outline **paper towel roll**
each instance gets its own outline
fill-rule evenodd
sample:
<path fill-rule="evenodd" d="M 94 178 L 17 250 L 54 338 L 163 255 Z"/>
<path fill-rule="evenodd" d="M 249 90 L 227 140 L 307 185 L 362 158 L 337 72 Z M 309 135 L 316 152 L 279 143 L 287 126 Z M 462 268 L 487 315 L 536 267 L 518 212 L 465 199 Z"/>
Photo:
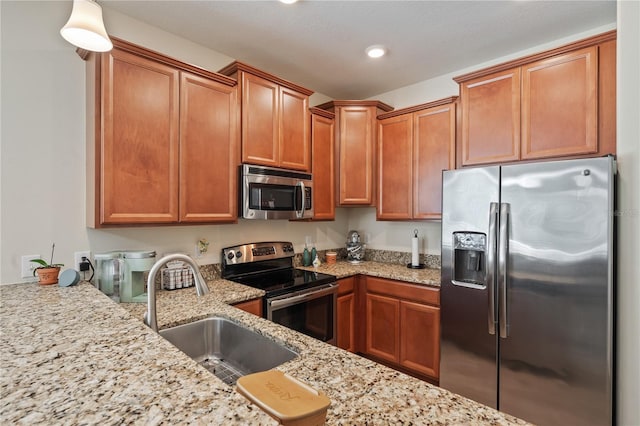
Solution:
<path fill-rule="evenodd" d="M 419 237 L 416 236 L 412 237 L 411 245 L 412 247 L 411 255 L 412 253 L 412 260 L 411 262 L 412 266 L 419 266 L 419 259 L 418 242 L 418 238 Z"/>

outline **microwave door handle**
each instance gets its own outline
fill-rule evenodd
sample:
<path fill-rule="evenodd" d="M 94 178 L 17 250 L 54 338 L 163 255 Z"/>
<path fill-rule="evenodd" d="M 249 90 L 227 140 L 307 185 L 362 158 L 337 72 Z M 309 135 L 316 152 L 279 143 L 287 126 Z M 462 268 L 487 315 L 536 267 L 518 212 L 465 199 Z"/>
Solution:
<path fill-rule="evenodd" d="M 301 206 L 300 211 L 296 210 L 296 214 L 297 218 L 302 218 L 304 217 L 305 207 L 305 187 L 304 182 L 300 181 L 299 180 L 298 185 L 300 188 L 300 196 Z"/>

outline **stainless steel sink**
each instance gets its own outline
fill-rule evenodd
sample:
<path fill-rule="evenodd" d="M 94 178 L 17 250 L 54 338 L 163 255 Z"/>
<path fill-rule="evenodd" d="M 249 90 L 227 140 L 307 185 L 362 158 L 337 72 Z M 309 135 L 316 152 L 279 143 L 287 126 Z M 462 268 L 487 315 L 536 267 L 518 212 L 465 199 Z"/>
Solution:
<path fill-rule="evenodd" d="M 233 386 L 238 378 L 244 375 L 256 372 L 268 370 L 296 357 L 296 353 L 280 344 L 256 332 L 221 317 L 211 317 L 194 322 L 162 330 L 158 333 L 175 346 L 226 383 Z"/>

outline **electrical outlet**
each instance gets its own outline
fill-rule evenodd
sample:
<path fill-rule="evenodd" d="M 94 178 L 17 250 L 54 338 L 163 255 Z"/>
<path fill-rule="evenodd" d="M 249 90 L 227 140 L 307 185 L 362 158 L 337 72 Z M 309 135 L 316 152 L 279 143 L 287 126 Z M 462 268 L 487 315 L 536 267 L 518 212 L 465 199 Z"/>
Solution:
<path fill-rule="evenodd" d="M 33 272 L 39 265 L 29 260 L 41 258 L 41 256 L 37 254 L 34 255 L 25 255 L 21 257 L 21 272 L 22 278 L 33 278 Z"/>
<path fill-rule="evenodd" d="M 89 251 L 77 251 L 79 252 L 74 252 L 74 264 L 73 268 L 78 271 L 80 271 L 80 263 L 82 262 L 82 258 L 85 257 L 90 260 L 91 260 L 91 252 Z"/>

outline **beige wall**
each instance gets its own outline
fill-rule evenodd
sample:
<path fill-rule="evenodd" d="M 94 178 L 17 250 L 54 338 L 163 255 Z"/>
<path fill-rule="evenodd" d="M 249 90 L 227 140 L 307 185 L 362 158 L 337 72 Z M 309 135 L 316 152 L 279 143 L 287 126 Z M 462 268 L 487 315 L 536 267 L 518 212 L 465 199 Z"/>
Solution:
<path fill-rule="evenodd" d="M 640 82 L 640 2 L 636 1 L 618 0 L 618 32 L 617 57 L 618 63 L 617 124 L 618 194 L 618 247 L 617 258 L 618 266 L 617 286 L 618 294 L 617 317 L 618 332 L 617 351 L 618 379 L 617 390 L 618 425 L 640 425 L 640 253 Z"/>

